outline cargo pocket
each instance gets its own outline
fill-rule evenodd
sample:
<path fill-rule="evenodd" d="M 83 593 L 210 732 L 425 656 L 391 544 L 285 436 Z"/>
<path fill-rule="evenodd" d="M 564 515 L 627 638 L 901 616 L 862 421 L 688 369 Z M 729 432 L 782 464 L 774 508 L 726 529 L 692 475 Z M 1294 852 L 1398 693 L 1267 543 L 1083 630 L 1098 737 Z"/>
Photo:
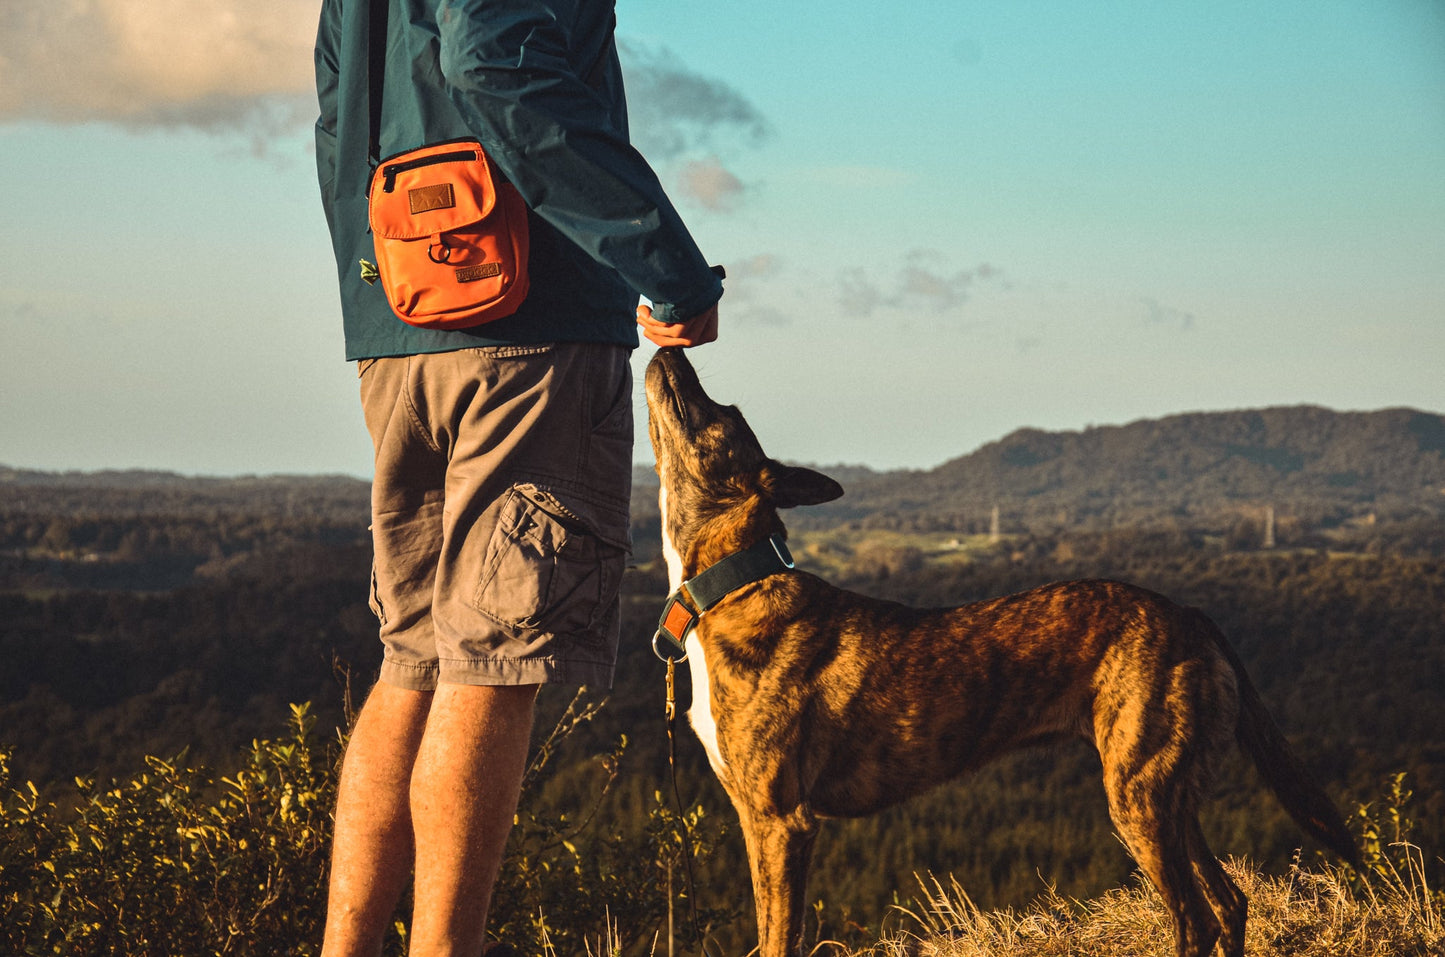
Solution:
<path fill-rule="evenodd" d="M 477 610 L 522 637 L 546 634 L 586 637 L 608 622 L 615 605 L 627 550 L 627 522 L 625 512 L 596 506 L 564 493 L 529 483 L 511 487 L 502 503 L 483 563 L 483 571 L 473 602 Z"/>

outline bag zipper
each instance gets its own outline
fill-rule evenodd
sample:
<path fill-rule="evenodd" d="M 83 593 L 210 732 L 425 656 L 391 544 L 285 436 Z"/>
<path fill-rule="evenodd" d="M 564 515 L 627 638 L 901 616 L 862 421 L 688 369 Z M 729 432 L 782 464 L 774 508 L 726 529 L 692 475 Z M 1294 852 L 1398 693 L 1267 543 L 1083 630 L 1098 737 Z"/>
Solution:
<path fill-rule="evenodd" d="M 477 160 L 477 150 L 459 150 L 420 158 L 399 163 L 388 164 L 382 167 L 383 181 L 383 192 L 389 193 L 394 191 L 396 177 L 401 173 L 420 168 L 450 162 L 468 162 Z"/>

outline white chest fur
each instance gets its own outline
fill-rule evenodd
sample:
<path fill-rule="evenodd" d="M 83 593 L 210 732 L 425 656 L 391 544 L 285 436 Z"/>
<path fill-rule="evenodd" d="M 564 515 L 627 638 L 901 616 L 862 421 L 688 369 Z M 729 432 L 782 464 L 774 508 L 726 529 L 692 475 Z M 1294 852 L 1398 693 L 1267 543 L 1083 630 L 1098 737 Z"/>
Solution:
<path fill-rule="evenodd" d="M 661 490 L 659 494 L 659 508 L 661 519 L 662 550 L 668 573 L 670 592 L 675 592 L 683 583 L 683 569 L 681 556 L 672 542 L 669 530 L 667 480 L 666 470 L 660 472 Z"/>
<path fill-rule="evenodd" d="M 726 766 L 718 748 L 716 724 L 712 712 L 709 680 L 705 652 L 695 633 L 687 637 L 685 644 L 692 691 L 692 700 L 688 713 L 689 721 L 702 743 L 715 773 L 720 775 Z M 662 519 L 662 549 L 668 571 L 670 591 L 675 591 L 681 586 L 683 579 L 682 557 L 670 539 L 668 515 L 667 476 L 664 470 L 661 474 L 661 489 L 659 497 L 659 508 Z"/>
<path fill-rule="evenodd" d="M 718 745 L 716 724 L 712 712 L 709 680 L 705 652 L 699 639 L 693 634 L 688 637 L 686 644 L 692 691 L 692 700 L 688 713 L 689 721 L 702 743 L 715 773 L 721 775 L 726 767 L 726 763 L 721 754 Z"/>

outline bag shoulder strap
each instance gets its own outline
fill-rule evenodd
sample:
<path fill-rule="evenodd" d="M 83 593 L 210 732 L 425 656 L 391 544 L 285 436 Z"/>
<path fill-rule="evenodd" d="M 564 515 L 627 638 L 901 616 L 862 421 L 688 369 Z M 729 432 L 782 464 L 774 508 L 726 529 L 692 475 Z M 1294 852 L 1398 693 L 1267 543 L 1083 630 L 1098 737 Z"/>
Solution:
<path fill-rule="evenodd" d="M 380 165 L 380 139 L 388 25 L 389 0 L 369 0 L 368 35 L 368 84 L 369 130 L 368 148 L 370 165 L 374 168 Z"/>

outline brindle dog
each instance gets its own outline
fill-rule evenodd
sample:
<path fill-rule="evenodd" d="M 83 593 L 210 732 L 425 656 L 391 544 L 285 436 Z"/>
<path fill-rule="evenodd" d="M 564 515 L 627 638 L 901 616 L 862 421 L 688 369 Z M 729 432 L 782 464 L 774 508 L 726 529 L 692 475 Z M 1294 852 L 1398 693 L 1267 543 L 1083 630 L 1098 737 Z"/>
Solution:
<path fill-rule="evenodd" d="M 1243 955 L 1247 900 L 1206 845 L 1197 813 L 1222 755 L 1237 741 L 1300 827 L 1347 860 L 1357 860 L 1355 845 L 1336 809 L 1293 756 L 1228 642 L 1204 615 L 1140 588 L 1111 581 L 1072 581 L 954 608 L 921 610 L 840 590 L 812 575 L 787 569 L 739 588 L 702 615 L 686 638 L 693 690 L 690 719 L 739 815 L 750 861 L 762 957 L 797 954 L 806 874 L 818 819 L 872 814 L 1021 747 L 1069 736 L 1084 738 L 1098 750 L 1112 820 L 1123 840 L 1169 908 L 1179 957 L 1205 957 L 1217 943 L 1224 957 Z M 646 377 L 650 433 L 658 464 L 664 545 L 673 590 L 719 560 L 785 531 L 777 509 L 830 501 L 843 493 L 837 482 L 817 472 L 770 460 L 737 409 L 709 400 L 681 349 L 662 349 L 652 358 Z"/>

